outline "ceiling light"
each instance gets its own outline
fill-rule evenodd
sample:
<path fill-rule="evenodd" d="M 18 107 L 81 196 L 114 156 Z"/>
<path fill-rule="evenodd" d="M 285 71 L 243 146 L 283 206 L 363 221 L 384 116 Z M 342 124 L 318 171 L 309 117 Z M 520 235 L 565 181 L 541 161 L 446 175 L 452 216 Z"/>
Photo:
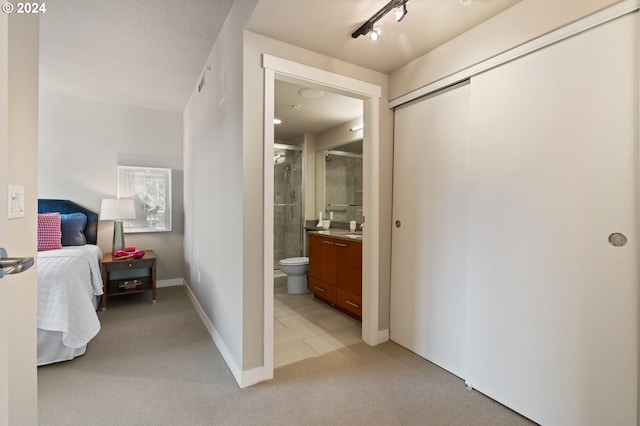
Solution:
<path fill-rule="evenodd" d="M 471 4 L 473 0 L 459 0 L 460 4 L 464 6 L 468 6 L 471 5 Z"/>
<path fill-rule="evenodd" d="M 319 98 L 323 96 L 325 92 L 319 89 L 311 88 L 302 88 L 297 92 L 301 97 L 308 98 Z"/>
<path fill-rule="evenodd" d="M 278 118 L 274 118 L 273 123 L 274 125 L 278 125 L 282 123 L 282 120 Z"/>
<path fill-rule="evenodd" d="M 352 38 L 356 38 L 361 35 L 365 35 L 376 30 L 373 25 L 388 13 L 394 9 L 400 9 L 400 13 L 396 12 L 396 19 L 398 22 L 402 20 L 407 13 L 406 4 L 409 0 L 391 0 L 387 4 L 364 23 L 352 34 Z M 371 36 L 371 38 L 377 40 L 376 36 Z M 378 38 L 379 36 L 379 30 L 378 32 Z"/>
<path fill-rule="evenodd" d="M 299 111 L 303 109 L 302 105 L 299 105 L 298 104 L 290 106 L 297 111 Z"/>
<path fill-rule="evenodd" d="M 381 32 L 382 31 L 378 28 L 374 28 L 370 33 L 370 39 L 374 41 L 376 41 L 379 39 Z"/>

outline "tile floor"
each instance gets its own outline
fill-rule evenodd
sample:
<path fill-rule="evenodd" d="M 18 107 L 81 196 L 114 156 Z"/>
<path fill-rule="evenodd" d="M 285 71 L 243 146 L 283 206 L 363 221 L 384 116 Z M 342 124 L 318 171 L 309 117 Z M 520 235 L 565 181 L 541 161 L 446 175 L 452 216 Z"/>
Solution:
<path fill-rule="evenodd" d="M 306 359 L 322 355 L 340 348 L 361 342 L 361 323 L 354 319 L 314 299 L 312 294 L 294 295 L 288 294 L 286 290 L 286 276 L 277 271 L 274 275 L 274 368 L 279 367 Z"/>

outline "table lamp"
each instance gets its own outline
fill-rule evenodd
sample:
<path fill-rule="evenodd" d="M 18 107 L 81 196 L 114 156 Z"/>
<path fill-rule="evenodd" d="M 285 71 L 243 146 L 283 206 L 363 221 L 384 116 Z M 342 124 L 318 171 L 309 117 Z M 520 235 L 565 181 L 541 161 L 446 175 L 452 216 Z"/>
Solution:
<path fill-rule="evenodd" d="M 119 250 L 124 250 L 125 246 L 124 239 L 123 220 L 130 220 L 136 218 L 134 199 L 129 199 L 119 198 L 117 199 L 103 199 L 101 204 L 100 215 L 100 220 L 114 220 L 114 228 L 112 253 Z"/>

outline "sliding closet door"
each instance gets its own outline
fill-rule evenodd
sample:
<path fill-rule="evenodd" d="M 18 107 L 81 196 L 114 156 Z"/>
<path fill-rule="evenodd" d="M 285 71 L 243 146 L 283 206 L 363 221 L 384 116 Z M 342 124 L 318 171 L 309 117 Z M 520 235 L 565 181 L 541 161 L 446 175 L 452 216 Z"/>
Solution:
<path fill-rule="evenodd" d="M 543 425 L 636 425 L 638 362 L 638 32 L 637 13 L 618 19 L 471 79 L 471 164 L 469 212 L 468 384 Z"/>
<path fill-rule="evenodd" d="M 468 134 L 469 108 L 469 85 L 465 84 L 399 108 L 395 112 L 393 214 L 395 223 L 392 239 L 392 274 L 390 318 L 390 339 L 459 376 L 464 374 L 466 243 L 467 188 L 469 151 Z"/>

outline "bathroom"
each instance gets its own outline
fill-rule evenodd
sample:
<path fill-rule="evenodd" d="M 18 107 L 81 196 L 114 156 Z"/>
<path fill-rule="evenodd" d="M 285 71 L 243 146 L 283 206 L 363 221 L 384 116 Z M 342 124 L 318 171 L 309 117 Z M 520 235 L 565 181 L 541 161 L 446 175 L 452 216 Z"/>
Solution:
<path fill-rule="evenodd" d="M 362 209 L 362 120 L 363 104 L 361 100 L 281 81 L 276 81 L 275 116 L 281 123 L 274 125 L 274 314 L 274 368 L 307 358 L 314 357 L 361 341 L 361 324 L 356 315 L 307 290 L 308 279 L 309 233 L 317 234 L 322 225 L 329 226 L 329 230 L 320 229 L 321 233 L 336 233 L 353 236 L 349 242 L 361 248 L 361 226 L 364 220 Z M 292 260 L 295 267 L 305 271 L 302 276 L 294 277 L 283 272 L 282 260 Z M 356 229 L 349 230 L 352 220 Z M 301 260 L 308 265 L 296 265 Z M 325 221 L 319 223 L 320 213 Z"/>

